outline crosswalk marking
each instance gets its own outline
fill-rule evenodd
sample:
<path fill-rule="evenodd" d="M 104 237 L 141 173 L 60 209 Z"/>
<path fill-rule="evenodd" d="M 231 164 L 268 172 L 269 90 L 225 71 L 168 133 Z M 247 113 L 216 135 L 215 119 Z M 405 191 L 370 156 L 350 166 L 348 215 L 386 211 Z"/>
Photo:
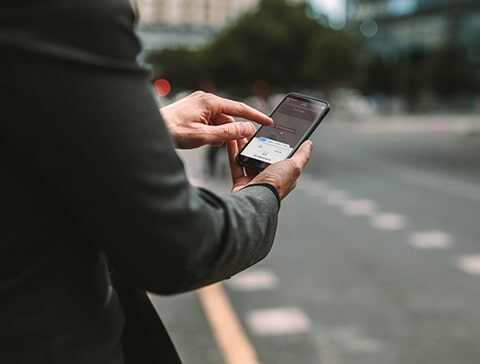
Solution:
<path fill-rule="evenodd" d="M 476 275 L 480 275 L 480 255 L 467 255 L 457 258 L 456 265 L 458 268 L 469 274 Z"/>
<path fill-rule="evenodd" d="M 346 201 L 342 206 L 342 212 L 347 216 L 369 216 L 373 214 L 376 210 L 376 204 L 372 200 L 364 199 L 359 199 L 355 200 L 350 200 Z"/>
<path fill-rule="evenodd" d="M 326 193 L 325 200 L 327 204 L 327 205 L 334 206 L 341 206 L 348 198 L 349 197 L 347 192 L 342 190 L 331 190 Z"/>
<path fill-rule="evenodd" d="M 278 308 L 262 309 L 252 311 L 246 314 L 246 322 L 252 333 L 258 336 L 270 336 L 283 335 L 300 334 L 309 332 L 312 326 L 311 322 L 307 315 L 301 310 L 295 307 L 282 307 Z"/>
<path fill-rule="evenodd" d="M 452 246 L 452 239 L 450 235 L 442 231 L 432 230 L 434 231 L 413 232 L 409 234 L 408 240 L 409 244 L 414 247 L 418 249 L 426 249 L 424 250 L 433 249 L 446 249 Z"/>
<path fill-rule="evenodd" d="M 258 268 L 256 269 L 251 269 L 238 274 L 227 282 L 227 284 L 230 288 L 241 291 L 248 291 L 269 290 L 273 289 L 277 287 L 279 282 L 277 277 L 274 273 L 269 270 L 265 269 Z"/>
<path fill-rule="evenodd" d="M 395 231 L 403 230 L 406 226 L 406 218 L 401 215 L 393 213 L 378 213 L 373 216 L 371 220 L 371 226 L 378 230 Z"/>

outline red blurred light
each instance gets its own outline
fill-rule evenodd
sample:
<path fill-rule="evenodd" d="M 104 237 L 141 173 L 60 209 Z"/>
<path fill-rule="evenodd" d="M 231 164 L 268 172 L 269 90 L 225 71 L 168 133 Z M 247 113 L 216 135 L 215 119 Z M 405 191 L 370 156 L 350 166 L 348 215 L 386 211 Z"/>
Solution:
<path fill-rule="evenodd" d="M 171 90 L 171 86 L 168 80 L 164 79 L 158 79 L 154 81 L 154 87 L 159 97 L 167 97 Z"/>

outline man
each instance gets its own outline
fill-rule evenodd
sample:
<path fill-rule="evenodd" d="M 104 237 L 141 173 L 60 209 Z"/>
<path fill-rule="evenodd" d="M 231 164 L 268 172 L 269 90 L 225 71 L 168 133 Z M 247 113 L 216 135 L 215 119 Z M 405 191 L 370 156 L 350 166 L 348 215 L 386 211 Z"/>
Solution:
<path fill-rule="evenodd" d="M 264 124 L 272 123 L 269 118 L 243 104 L 202 93 L 196 93 L 161 110 L 165 124 L 155 106 L 147 74 L 136 62 L 139 46 L 133 31 L 133 16 L 128 0 L 48 0 L 40 3 L 30 0 L 19 3 L 7 0 L 0 4 L 0 57 L 2 116 L 0 127 L 1 168 L 0 195 L 2 216 L 0 230 L 0 362 L 5 363 L 178 363 L 179 359 L 145 293 L 171 294 L 194 289 L 229 277 L 262 259 L 270 250 L 275 233 L 279 201 L 292 190 L 311 153 L 311 142 L 306 142 L 292 159 L 273 165 L 260 174 L 244 175 L 234 156 L 255 130 L 250 123 L 233 123 L 233 116 L 239 116 Z M 223 197 L 190 185 L 173 147 L 190 148 L 227 141 L 233 180 L 233 193 Z"/>

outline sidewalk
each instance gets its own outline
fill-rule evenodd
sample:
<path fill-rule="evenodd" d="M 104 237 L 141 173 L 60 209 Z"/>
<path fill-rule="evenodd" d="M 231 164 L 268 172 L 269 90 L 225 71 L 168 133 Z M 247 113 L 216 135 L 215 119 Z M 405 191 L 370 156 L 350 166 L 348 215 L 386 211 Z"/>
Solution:
<path fill-rule="evenodd" d="M 190 292 L 184 294 L 172 296 L 162 296 L 150 295 L 150 299 L 165 325 L 176 347 L 183 362 L 190 364 L 223 364 L 224 362 L 220 353 L 209 323 L 202 309 L 197 292 Z M 200 148 L 189 151 L 177 151 L 184 162 L 187 175 L 193 185 L 209 188 L 216 193 L 228 193 L 230 185 L 229 176 L 215 178 L 206 176 L 204 172 L 204 161 L 207 148 Z M 225 151 L 221 149 L 218 160 L 220 167 L 226 167 Z M 229 170 L 223 170 L 224 174 Z"/>
<path fill-rule="evenodd" d="M 193 185 L 210 189 L 216 193 L 229 193 L 231 185 L 230 174 L 226 152 L 224 148 L 218 151 L 216 176 L 213 177 L 206 174 L 205 161 L 206 152 L 208 147 L 203 147 L 193 150 L 177 150 L 178 154 L 184 162 L 188 178 Z"/>

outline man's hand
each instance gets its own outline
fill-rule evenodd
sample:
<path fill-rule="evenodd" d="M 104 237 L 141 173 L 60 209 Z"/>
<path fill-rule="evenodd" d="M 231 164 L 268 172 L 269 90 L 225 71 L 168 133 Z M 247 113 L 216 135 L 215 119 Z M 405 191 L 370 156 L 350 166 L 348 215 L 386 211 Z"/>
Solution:
<path fill-rule="evenodd" d="M 247 175 L 244 174 L 243 169 L 236 161 L 236 156 L 243 146 L 247 143 L 246 139 L 242 139 L 237 141 L 229 141 L 227 145 L 232 176 L 233 184 L 232 192 L 236 192 L 245 187 L 251 184 L 267 183 L 273 186 L 278 192 L 280 199 L 284 198 L 295 188 L 297 181 L 310 158 L 313 147 L 312 141 L 305 141 L 293 156 L 286 160 L 272 164 L 258 174 L 249 170 L 246 171 Z"/>
<path fill-rule="evenodd" d="M 234 117 L 240 117 L 265 125 L 272 125 L 272 120 L 268 116 L 250 107 L 243 103 L 222 98 L 214 95 L 198 91 L 186 97 L 161 109 L 161 112 L 169 129 L 176 142 L 178 148 L 185 149 L 190 149 L 209 144 L 218 146 L 230 140 L 236 140 L 244 138 L 250 139 L 256 131 L 255 127 L 249 122 L 235 122 Z"/>

